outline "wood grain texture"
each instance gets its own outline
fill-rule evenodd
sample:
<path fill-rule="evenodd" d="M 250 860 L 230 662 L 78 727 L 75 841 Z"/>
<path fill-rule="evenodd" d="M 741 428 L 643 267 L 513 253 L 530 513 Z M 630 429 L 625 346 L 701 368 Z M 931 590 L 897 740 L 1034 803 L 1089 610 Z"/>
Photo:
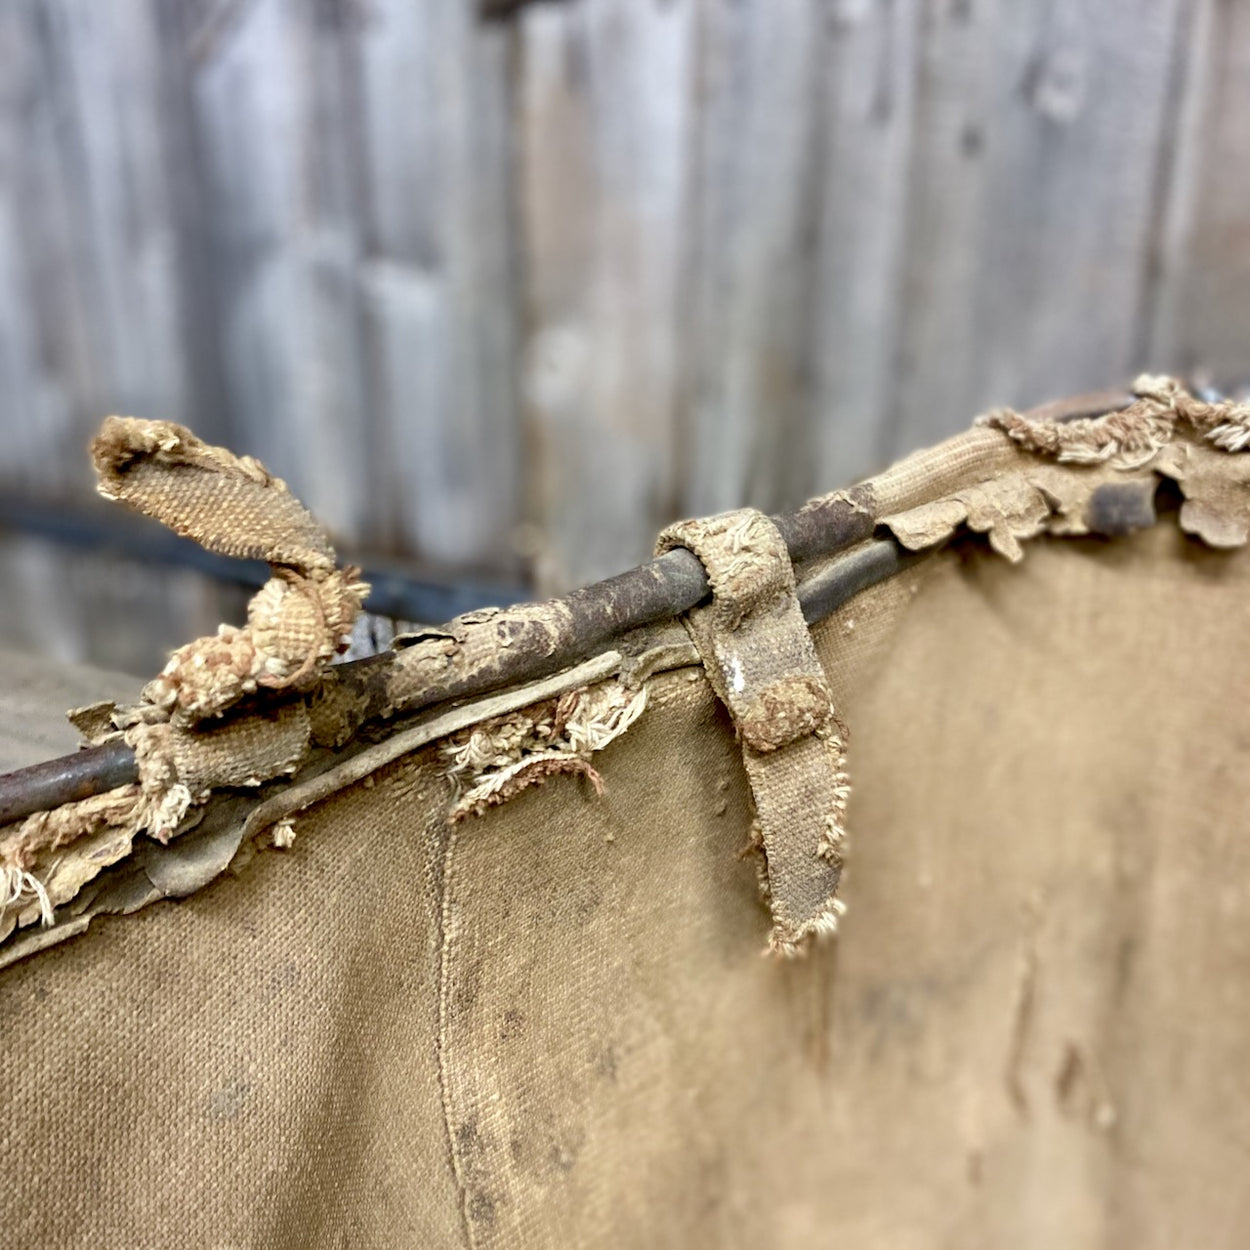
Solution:
<path fill-rule="evenodd" d="M 173 418 L 269 462 L 348 546 L 468 571 L 532 572 L 542 589 L 564 589 L 637 563 L 671 517 L 743 505 L 779 508 L 867 474 L 895 456 L 963 427 L 978 410 L 1122 381 L 1144 366 L 1245 375 L 1250 291 L 1247 15 L 1215 0 L 1020 0 L 573 0 L 482 9 L 454 0 L 9 0 L 0 22 L 0 488 L 56 499 L 91 488 L 81 446 L 107 411 Z"/>
<path fill-rule="evenodd" d="M 98 363 L 93 399 L 97 404 L 117 411 L 181 412 L 184 406 L 187 374 L 178 323 L 178 277 L 174 257 L 176 239 L 162 146 L 163 113 L 160 49 L 151 6 L 140 0 L 127 0 L 101 7 L 76 0 L 50 0 L 40 6 L 41 23 L 56 55 L 48 59 L 60 82 L 61 124 L 59 128 L 74 242 L 83 262 L 85 296 Z"/>
<path fill-rule="evenodd" d="M 807 0 L 781 0 L 771 5 L 729 5 L 713 0 L 698 6 L 698 59 L 694 69 L 697 106 L 693 122 L 688 367 L 688 429 L 681 504 L 684 513 L 705 514 L 748 504 L 772 511 L 799 504 L 809 490 L 805 411 L 809 385 L 809 309 L 816 286 L 809 255 L 818 171 L 815 156 L 820 11 Z"/>
<path fill-rule="evenodd" d="M 210 201 L 225 394 L 235 448 L 258 456 L 288 479 L 293 489 L 336 533 L 353 534 L 366 526 L 370 497 L 362 388 L 360 308 L 355 273 L 362 246 L 345 103 L 348 88 L 343 65 L 339 7 L 266 0 L 248 5 L 195 64 L 194 105 Z"/>
<path fill-rule="evenodd" d="M 585 4 L 525 8 L 520 15 L 518 134 L 526 328 L 521 378 L 530 442 L 530 510 L 541 536 L 538 578 L 546 586 L 568 585 L 620 571 L 649 554 L 657 517 L 673 510 L 678 395 L 681 375 L 679 308 L 687 238 L 689 126 L 694 25 L 691 5 L 592 0 Z"/>
<path fill-rule="evenodd" d="M 378 539 L 445 564 L 478 567 L 510 566 L 512 533 L 521 519 L 520 433 L 513 375 L 517 338 L 510 116 L 509 30 L 498 26 L 478 26 L 461 0 L 434 0 L 416 6 L 403 0 L 378 0 L 357 33 L 361 95 L 361 176 L 365 189 L 367 251 L 360 278 L 369 352 L 366 383 L 374 426 L 372 478 L 379 495 Z"/>
<path fill-rule="evenodd" d="M 848 1 L 831 7 L 818 37 L 819 141 L 818 231 L 814 246 L 817 289 L 812 322 L 812 385 L 809 400 L 813 478 L 812 491 L 865 476 L 886 464 L 894 448 L 885 415 L 892 401 L 897 346 L 905 312 L 902 299 L 904 240 L 910 210 L 909 183 L 917 118 L 915 97 L 920 38 L 919 3 L 869 4 Z"/>
<path fill-rule="evenodd" d="M 0 235 L 0 277 L 4 281 L 0 302 L 0 365 L 5 407 L 5 436 L 0 445 L 5 477 L 14 483 L 29 474 L 48 492 L 72 488 L 87 480 L 84 459 L 72 464 L 65 452 L 78 446 L 88 427 L 86 414 L 98 406 L 105 345 L 82 222 L 77 145 L 79 122 L 69 78 L 68 50 L 54 11 L 27 0 L 0 10 L 0 28 L 5 70 L 1 77 L 6 105 L 0 125 Z"/>
<path fill-rule="evenodd" d="M 915 151 L 909 178 L 902 325 L 894 367 L 895 397 L 886 418 L 895 425 L 890 452 L 931 440 L 963 423 L 971 413 L 995 402 L 1022 405 L 1062 391 L 1086 389 L 1130 374 L 1135 367 L 1136 323 L 1154 214 L 1155 175 L 1166 131 L 1178 4 L 1173 0 L 1083 6 L 1039 1 L 998 7 L 958 3 L 925 10 L 917 78 Z"/>
<path fill-rule="evenodd" d="M 1250 14 L 1244 7 L 1202 0 L 1192 5 L 1179 35 L 1178 116 L 1172 143 L 1172 163 L 1157 248 L 1153 316 L 1144 332 L 1149 355 L 1173 368 L 1194 370 L 1225 381 L 1250 382 L 1250 360 L 1246 328 L 1250 321 L 1250 177 L 1247 167 L 1247 119 L 1250 113 Z"/>

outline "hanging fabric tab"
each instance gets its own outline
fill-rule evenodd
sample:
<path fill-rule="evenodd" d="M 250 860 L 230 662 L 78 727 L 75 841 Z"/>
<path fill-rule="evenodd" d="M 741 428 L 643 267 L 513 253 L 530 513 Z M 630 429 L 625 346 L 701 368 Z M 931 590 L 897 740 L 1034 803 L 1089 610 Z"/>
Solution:
<path fill-rule="evenodd" d="M 765 856 L 760 882 L 774 921 L 769 950 L 786 955 L 796 955 L 813 935 L 834 932 L 843 907 L 835 895 L 842 869 L 845 807 L 850 787 L 845 768 L 846 731 L 833 706 L 832 696 L 797 598 L 793 568 L 783 538 L 771 520 L 756 509 L 745 509 L 672 525 L 659 536 L 657 555 L 680 546 L 691 550 L 703 564 L 714 592 L 710 604 L 692 610 L 685 620 L 715 690 L 730 712 L 742 742 L 743 758 L 756 806 L 755 837 Z"/>

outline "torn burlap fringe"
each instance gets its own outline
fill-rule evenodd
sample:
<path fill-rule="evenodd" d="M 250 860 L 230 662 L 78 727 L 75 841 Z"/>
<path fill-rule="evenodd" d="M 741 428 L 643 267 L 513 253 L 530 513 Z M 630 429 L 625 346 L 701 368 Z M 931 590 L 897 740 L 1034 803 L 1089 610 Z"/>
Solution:
<path fill-rule="evenodd" d="M 142 801 L 140 786 L 126 785 L 105 793 L 26 818 L 0 836 L 0 940 L 17 927 L 41 921 L 45 926 L 52 923 L 55 906 L 70 900 L 87 881 L 128 853 L 137 830 Z"/>
<path fill-rule="evenodd" d="M 295 771 L 309 752 L 311 728 L 305 694 L 314 688 L 324 666 L 345 647 L 367 590 L 355 568 L 336 569 L 334 551 L 321 527 L 285 487 L 257 461 L 206 444 L 173 423 L 109 417 L 91 447 L 101 495 L 125 503 L 218 554 L 268 560 L 273 575 L 251 601 L 245 627 L 222 625 L 216 635 L 196 640 L 176 650 L 161 673 L 143 689 L 138 705 L 120 709 L 98 704 L 70 714 L 91 742 L 122 734 L 135 752 L 141 784 L 33 817 L 0 837 L 1 934 L 17 919 L 43 918 L 106 866 L 127 854 L 139 831 L 166 842 L 189 818 L 188 813 L 220 787 L 254 786 Z"/>
<path fill-rule="evenodd" d="M 492 719 L 452 736 L 441 748 L 447 776 L 453 787 L 453 800 L 448 817 L 450 824 L 481 813 L 533 785 L 540 784 L 553 775 L 570 774 L 587 777 L 597 793 L 603 793 L 602 781 L 590 758 L 626 731 L 644 712 L 647 698 L 646 685 L 632 691 L 617 680 L 569 692 L 520 711 Z"/>
<path fill-rule="evenodd" d="M 744 764 L 756 806 L 756 837 L 765 857 L 761 881 L 772 915 L 771 952 L 794 956 L 816 935 L 835 932 L 843 906 L 836 896 L 843 863 L 845 813 L 849 787 L 845 766 L 845 731 L 835 713 L 831 693 L 797 598 L 793 569 L 784 540 L 772 521 L 757 510 L 745 509 L 702 520 L 681 522 L 662 532 L 656 554 L 681 546 L 690 549 L 703 563 L 713 590 L 712 604 L 688 613 L 688 626 L 716 692 L 730 711 L 741 738 Z"/>
<path fill-rule="evenodd" d="M 1143 374 L 1132 384 L 1137 400 L 1125 409 L 1102 416 L 1059 423 L 1034 421 L 1010 409 L 996 409 L 978 418 L 978 423 L 1000 429 L 1026 448 L 1055 456 L 1061 463 L 1105 464 L 1124 469 L 1144 467 L 1174 436 L 1178 422 L 1184 422 L 1223 451 L 1240 452 L 1250 446 L 1250 404 L 1236 401 L 1205 402 L 1189 394 L 1176 378 Z"/>
<path fill-rule="evenodd" d="M 1250 534 L 1250 456 L 1239 454 L 1250 448 L 1250 405 L 1234 401 L 1207 403 L 1191 397 L 1175 379 L 1144 375 L 1133 384 L 1137 398 L 1128 408 L 1099 417 L 1064 421 L 1040 421 L 1004 408 L 980 416 L 974 429 L 932 450 L 909 457 L 870 482 L 878 519 L 909 550 L 921 550 L 946 540 L 961 526 L 986 535 L 992 548 L 1014 562 L 1023 557 L 1022 542 L 1040 534 L 1117 536 L 1155 523 L 1155 494 L 1161 478 L 1174 481 L 1185 499 L 1178 519 L 1182 528 L 1217 549 L 1243 545 Z"/>

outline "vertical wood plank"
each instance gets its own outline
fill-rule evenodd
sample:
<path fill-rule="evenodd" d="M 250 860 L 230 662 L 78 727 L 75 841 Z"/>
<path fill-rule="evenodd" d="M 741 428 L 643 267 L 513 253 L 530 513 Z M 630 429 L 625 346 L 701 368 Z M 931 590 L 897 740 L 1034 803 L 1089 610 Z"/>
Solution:
<path fill-rule="evenodd" d="M 1175 140 L 1174 180 L 1159 243 L 1159 270 L 1154 307 L 1148 310 L 1147 359 L 1153 366 L 1185 371 L 1198 370 L 1223 385 L 1250 382 L 1250 356 L 1245 329 L 1250 319 L 1250 137 L 1245 122 L 1250 110 L 1250 13 L 1239 5 L 1218 5 L 1200 0 L 1188 10 L 1182 99 Z"/>
<path fill-rule="evenodd" d="M 8 487 L 34 496 L 81 495 L 92 489 L 86 444 L 101 418 L 110 410 L 182 418 L 186 395 L 177 254 L 178 235 L 164 170 L 164 64 L 147 0 L 122 0 L 104 7 L 84 0 L 50 0 L 45 4 L 14 3 L 0 10 L 0 51 L 5 69 L 0 108 L 0 392 L 4 397 L 5 438 L 0 441 L 0 471 Z M 215 592 L 195 576 L 150 572 L 105 558 L 87 560 L 49 544 L 5 538 L 3 560 L 10 573 L 4 635 L 67 660 L 89 658 L 154 672 L 181 630 L 214 628 L 220 606 Z"/>
<path fill-rule="evenodd" d="M 301 4 L 293 0 L 255 0 L 218 34 L 202 57 L 195 85 L 195 107 L 212 205 L 224 387 L 235 447 L 257 455 L 286 478 L 309 507 L 339 535 L 353 538 L 368 527 L 370 502 L 365 445 L 359 301 L 356 280 L 360 249 L 351 136 L 344 128 L 344 22 L 355 20 L 345 5 Z"/>
<path fill-rule="evenodd" d="M 0 394 L 3 398 L 3 436 L 0 440 L 0 470 L 10 482 L 28 467 L 33 473 L 55 440 L 47 437 L 63 425 L 65 404 L 49 393 L 53 384 L 40 357 L 39 327 L 29 307 L 28 284 L 39 253 L 24 226 L 26 215 L 37 211 L 30 197 L 35 184 L 29 147 L 33 131 L 47 128 L 39 115 L 39 73 L 33 16 L 28 7 L 14 4 L 0 7 L 0 120 Z"/>
<path fill-rule="evenodd" d="M 916 157 L 911 174 L 897 390 L 891 413 L 894 453 L 932 440 L 964 425 L 974 412 L 991 403 L 1027 404 L 1056 393 L 1092 387 L 1130 375 L 1136 353 L 1136 326 L 1156 192 L 1156 170 L 1166 131 L 1178 0 L 1118 1 L 1096 6 L 1041 0 L 998 8 L 958 2 L 927 9 L 916 101 Z"/>
<path fill-rule="evenodd" d="M 157 41 L 161 84 L 159 125 L 161 140 L 159 155 L 172 224 L 178 240 L 175 252 L 183 371 L 182 406 L 177 418 L 209 441 L 224 444 L 234 441 L 222 363 L 214 206 L 196 111 L 196 76 L 199 65 L 211 52 L 209 15 L 223 10 L 202 0 L 147 0 Z"/>
<path fill-rule="evenodd" d="M 362 274 L 369 343 L 371 416 L 377 423 L 371 479 L 400 546 L 442 564 L 505 567 L 513 564 L 512 534 L 521 517 L 521 444 L 513 375 L 517 334 L 507 27 L 478 25 L 462 0 L 376 0 L 360 35 L 364 175 L 368 184 L 368 254 Z"/>
<path fill-rule="evenodd" d="M 532 452 L 532 514 L 541 534 L 539 581 L 549 589 L 606 576 L 648 556 L 658 521 L 675 509 L 676 415 L 681 375 L 678 341 L 691 100 L 692 4 L 590 0 L 586 3 L 526 8 L 519 16 L 522 66 L 518 110 L 526 331 L 522 382 Z"/>
<path fill-rule="evenodd" d="M 0 8 L 5 71 L 0 80 L 5 106 L 0 124 L 0 262 L 2 337 L 0 361 L 6 409 L 5 438 L 0 441 L 0 467 L 11 482 L 26 479 L 47 493 L 82 486 L 88 477 L 79 454 L 98 406 L 104 372 L 102 342 L 96 326 L 89 250 L 81 226 L 80 192 L 73 157 L 77 136 L 64 52 L 54 11 L 27 0 Z"/>
<path fill-rule="evenodd" d="M 883 436 L 892 395 L 902 315 L 901 290 L 916 116 L 915 98 L 920 17 L 918 0 L 899 0 L 892 4 L 845 0 L 830 7 L 817 39 L 820 87 L 820 212 L 812 262 L 818 277 L 811 327 L 812 383 L 809 415 L 815 490 L 828 490 L 867 475 L 884 465 L 890 450 Z"/>
<path fill-rule="evenodd" d="M 797 505 L 812 487 L 805 445 L 811 338 L 808 326 L 813 285 L 809 249 L 816 187 L 816 45 L 821 25 L 820 8 L 809 0 L 775 0 L 727 5 L 721 0 L 707 0 L 698 7 L 697 112 L 692 122 L 691 277 L 689 355 L 689 440 L 683 464 L 682 511 L 706 514 L 748 504 L 770 510 Z"/>
<path fill-rule="evenodd" d="M 175 257 L 176 237 L 162 164 L 162 78 L 158 42 L 147 0 L 122 0 L 102 6 L 86 0 L 46 0 L 43 11 L 59 68 L 63 141 L 75 233 L 85 256 L 92 337 L 97 345 L 99 370 L 93 386 L 97 420 L 110 410 L 156 416 L 178 415 L 184 407 L 185 389 Z"/>

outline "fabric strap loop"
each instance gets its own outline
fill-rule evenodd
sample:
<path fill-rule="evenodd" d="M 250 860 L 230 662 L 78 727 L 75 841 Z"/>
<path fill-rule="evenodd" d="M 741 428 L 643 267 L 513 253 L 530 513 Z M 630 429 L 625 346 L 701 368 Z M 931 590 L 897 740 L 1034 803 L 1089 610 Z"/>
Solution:
<path fill-rule="evenodd" d="M 843 906 L 835 896 L 842 870 L 845 807 L 849 789 L 845 766 L 845 729 L 836 714 L 830 690 L 797 599 L 793 568 L 783 538 L 773 522 L 756 509 L 743 509 L 703 519 L 680 522 L 663 531 L 657 543 L 657 555 L 679 546 L 691 550 L 703 563 L 713 590 L 712 603 L 689 612 L 685 620 L 715 690 L 730 712 L 738 731 L 757 813 L 755 836 L 765 855 L 761 885 L 774 921 L 768 949 L 784 955 L 798 954 L 813 935 L 834 932 Z"/>

